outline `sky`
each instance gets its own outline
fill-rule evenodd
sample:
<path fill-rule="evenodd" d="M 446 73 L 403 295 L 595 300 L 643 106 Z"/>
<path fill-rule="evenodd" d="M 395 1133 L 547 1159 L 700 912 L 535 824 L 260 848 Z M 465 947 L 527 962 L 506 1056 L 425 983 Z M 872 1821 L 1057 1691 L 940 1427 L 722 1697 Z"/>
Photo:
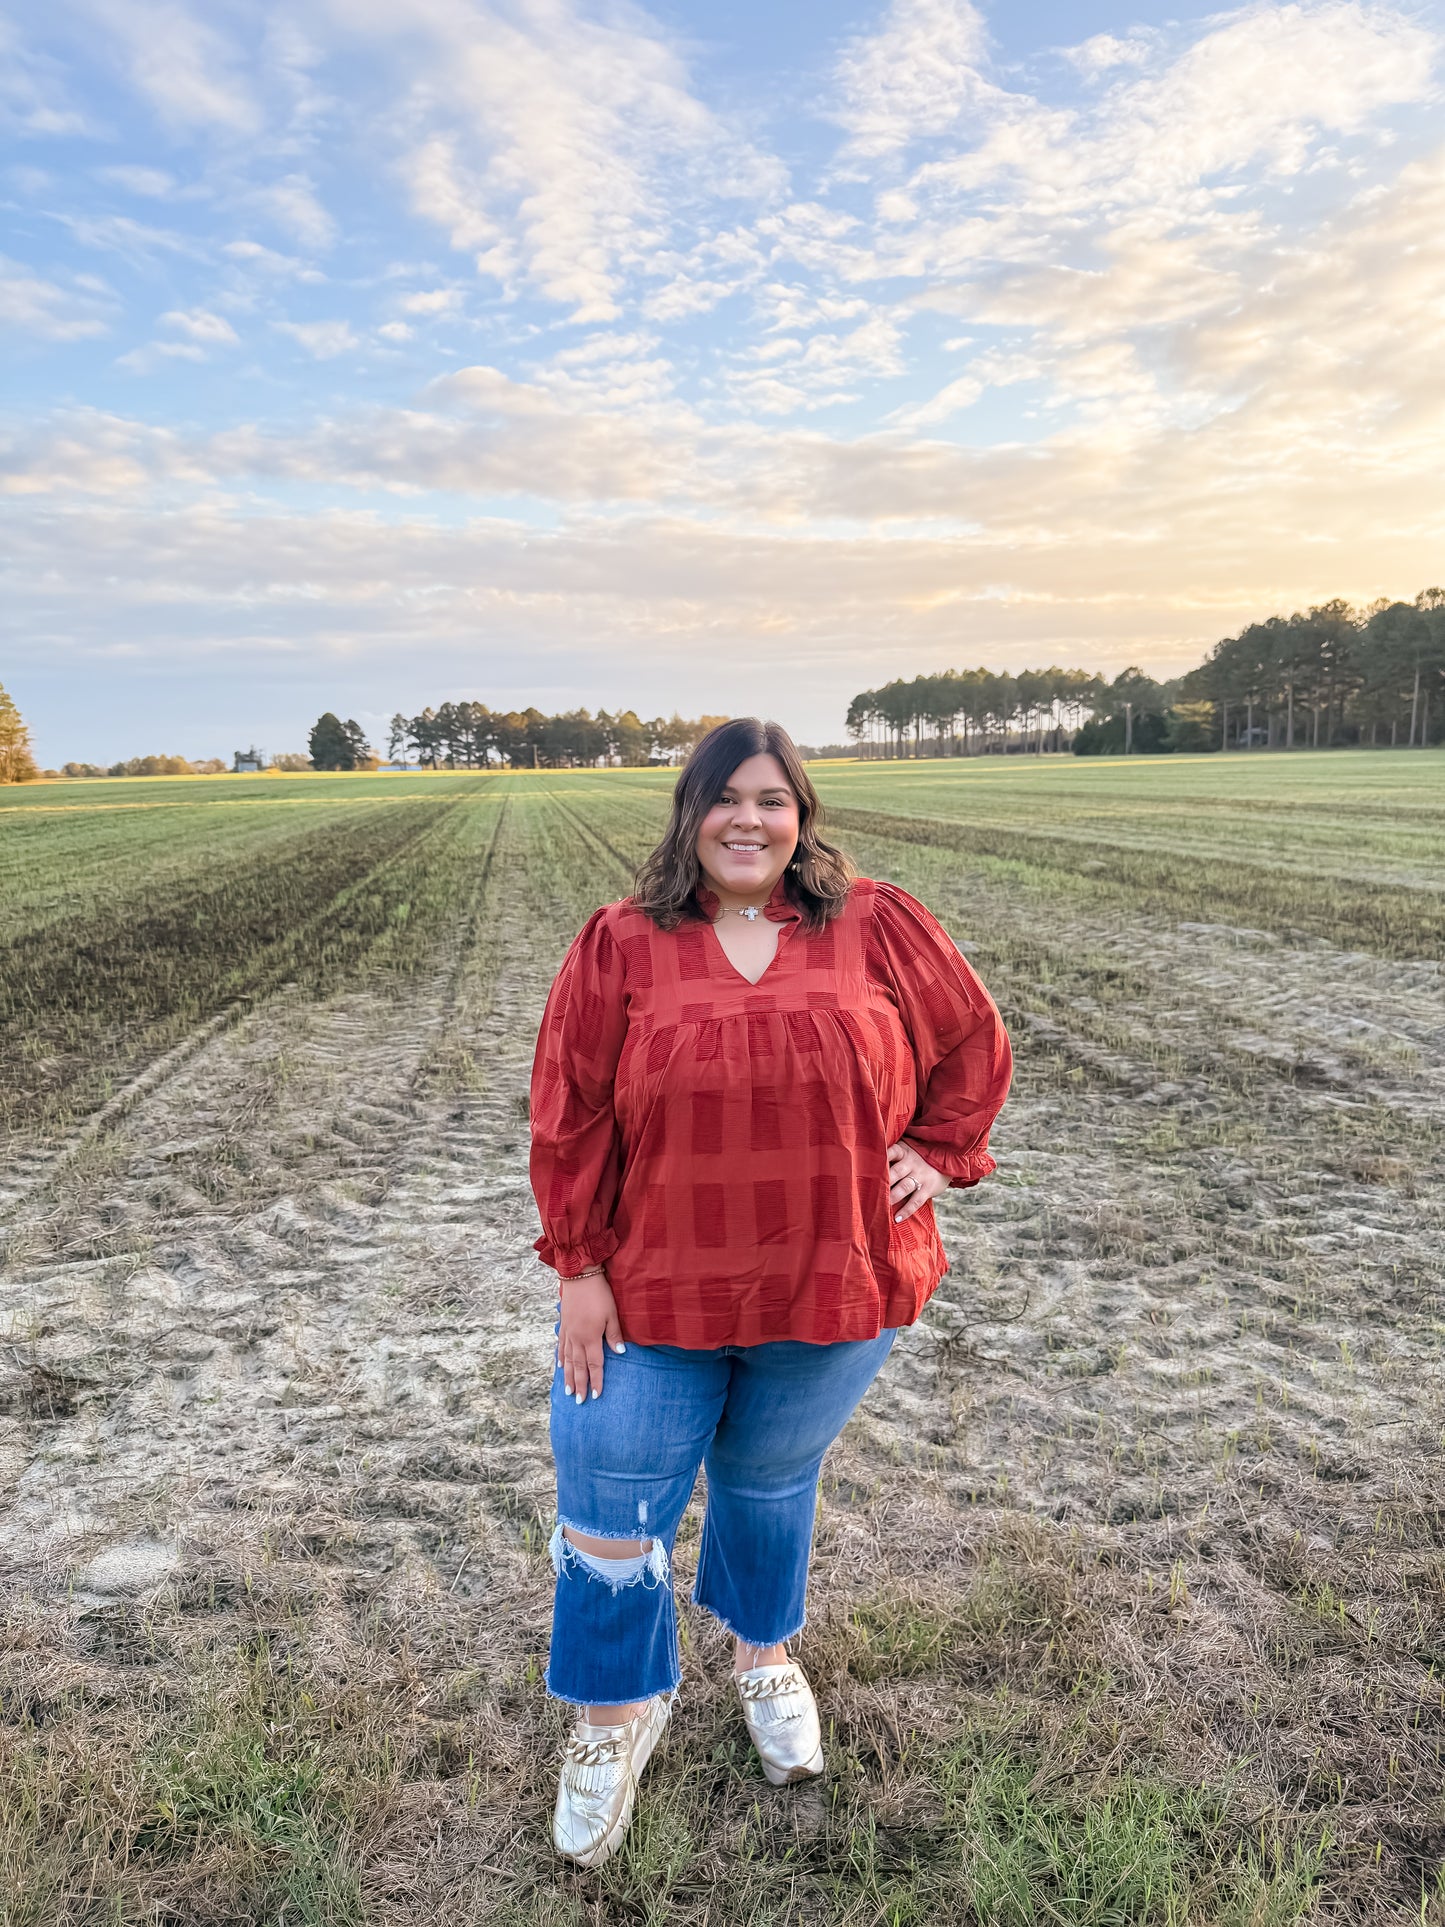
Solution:
<path fill-rule="evenodd" d="M 493 706 L 776 715 L 806 742 L 840 741 L 848 698 L 891 677 L 980 664 L 1182 671 L 1247 620 L 1326 599 L 1410 595 L 1445 576 L 1445 123 L 1439 114 L 1445 5 L 1338 0 L 1196 12 L 1108 0 L 660 1 L 651 7 L 571 0 L 0 0 L 0 671 L 46 762 L 299 749 L 323 708 L 356 717 L 383 747 L 389 715 L 465 696 Z"/>

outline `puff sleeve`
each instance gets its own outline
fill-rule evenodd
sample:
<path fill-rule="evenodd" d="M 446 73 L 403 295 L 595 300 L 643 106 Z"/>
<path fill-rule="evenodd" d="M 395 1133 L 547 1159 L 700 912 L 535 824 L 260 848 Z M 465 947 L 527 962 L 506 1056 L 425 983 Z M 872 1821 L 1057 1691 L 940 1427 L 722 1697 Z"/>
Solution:
<path fill-rule="evenodd" d="M 905 1135 L 925 1159 L 960 1189 L 974 1184 L 997 1168 L 987 1149 L 989 1131 L 1007 1095 L 1012 1073 L 1011 1045 L 995 1003 L 948 934 L 926 908 L 896 885 L 877 883 L 869 945 L 870 971 L 890 989 L 914 1053 L 919 1104 Z"/>
<path fill-rule="evenodd" d="M 627 1029 L 624 962 L 603 908 L 594 914 L 574 941 L 550 992 L 539 1032 L 530 1088 L 531 1148 L 529 1173 L 544 1233 L 534 1244 L 541 1260 L 566 1277 L 611 1258 L 619 1242 L 612 1226 L 621 1173 L 621 1147 L 613 1100 L 614 1080 Z"/>

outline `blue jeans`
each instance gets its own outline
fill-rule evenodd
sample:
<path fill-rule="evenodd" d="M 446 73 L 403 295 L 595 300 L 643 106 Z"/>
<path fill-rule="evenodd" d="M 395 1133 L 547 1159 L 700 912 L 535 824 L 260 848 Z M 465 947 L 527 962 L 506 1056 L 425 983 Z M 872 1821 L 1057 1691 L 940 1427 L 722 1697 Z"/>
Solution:
<path fill-rule="evenodd" d="M 603 1395 L 580 1406 L 564 1390 L 560 1368 L 552 1375 L 551 1440 L 557 1468 L 559 1524 L 551 1545 L 557 1578 L 546 1688 L 556 1698 L 584 1705 L 626 1703 L 677 1689 L 680 1667 L 671 1568 L 673 1542 L 701 1464 L 707 1474 L 707 1503 L 694 1599 L 746 1643 L 765 1648 L 802 1630 L 820 1464 L 882 1365 L 897 1335 L 891 1328 L 872 1340 L 821 1345 L 788 1341 L 700 1350 L 629 1343 L 624 1354 L 606 1352 Z M 563 1525 L 598 1539 L 653 1542 L 651 1553 L 624 1576 L 602 1574 L 562 1534 Z"/>

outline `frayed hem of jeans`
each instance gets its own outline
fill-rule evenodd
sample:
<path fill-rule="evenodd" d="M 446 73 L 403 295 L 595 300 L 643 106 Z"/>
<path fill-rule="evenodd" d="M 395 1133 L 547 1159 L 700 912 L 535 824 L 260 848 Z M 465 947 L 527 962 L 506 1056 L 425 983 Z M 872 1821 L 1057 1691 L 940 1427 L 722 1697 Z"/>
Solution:
<path fill-rule="evenodd" d="M 607 1585 L 614 1596 L 620 1591 L 639 1584 L 653 1590 L 671 1582 L 671 1573 L 667 1550 L 661 1538 L 653 1537 L 650 1551 L 607 1562 L 613 1565 L 625 1565 L 630 1569 L 622 1574 L 609 1573 L 598 1564 L 600 1556 L 592 1554 L 565 1538 L 564 1526 L 576 1531 L 587 1531 L 592 1538 L 608 1536 L 576 1525 L 569 1521 L 559 1521 L 549 1540 L 548 1550 L 556 1576 L 560 1579 L 566 1573 L 574 1573 L 580 1568 L 587 1578 Z"/>
<path fill-rule="evenodd" d="M 748 1646 L 761 1647 L 784 1643 L 799 1636 L 806 1627 L 806 1616 L 791 1630 L 767 1639 L 754 1639 L 734 1625 L 713 1607 L 703 1600 L 694 1592 L 690 1597 L 690 1603 L 707 1612 L 726 1633 Z"/>
<path fill-rule="evenodd" d="M 632 1703 L 645 1704 L 653 1698 L 667 1698 L 670 1714 L 680 1698 L 681 1676 L 669 1686 L 657 1688 L 651 1693 L 621 1697 L 611 1700 L 603 1700 L 595 1695 L 583 1698 L 559 1692 L 551 1685 L 549 1678 L 544 1675 L 543 1684 L 547 1696 L 561 1704 L 583 1709 L 595 1704 L 611 1704 L 616 1705 Z"/>

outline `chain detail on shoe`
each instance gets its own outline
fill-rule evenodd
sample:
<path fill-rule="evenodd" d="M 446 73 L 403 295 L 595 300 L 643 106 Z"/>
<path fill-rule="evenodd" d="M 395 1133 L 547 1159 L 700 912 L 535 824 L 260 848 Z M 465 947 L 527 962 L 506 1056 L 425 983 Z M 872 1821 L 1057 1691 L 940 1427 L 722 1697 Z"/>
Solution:
<path fill-rule="evenodd" d="M 570 1764 L 581 1766 L 593 1766 L 622 1759 L 627 1749 L 626 1733 L 620 1728 L 615 1737 L 604 1740 L 585 1740 L 575 1733 L 570 1736 L 564 1750 L 564 1759 Z"/>
<path fill-rule="evenodd" d="M 757 1677 L 744 1674 L 738 1676 L 738 1690 L 744 1700 L 756 1701 L 774 1699 L 787 1694 L 799 1693 L 806 1690 L 800 1675 L 790 1668 L 772 1677 Z"/>

